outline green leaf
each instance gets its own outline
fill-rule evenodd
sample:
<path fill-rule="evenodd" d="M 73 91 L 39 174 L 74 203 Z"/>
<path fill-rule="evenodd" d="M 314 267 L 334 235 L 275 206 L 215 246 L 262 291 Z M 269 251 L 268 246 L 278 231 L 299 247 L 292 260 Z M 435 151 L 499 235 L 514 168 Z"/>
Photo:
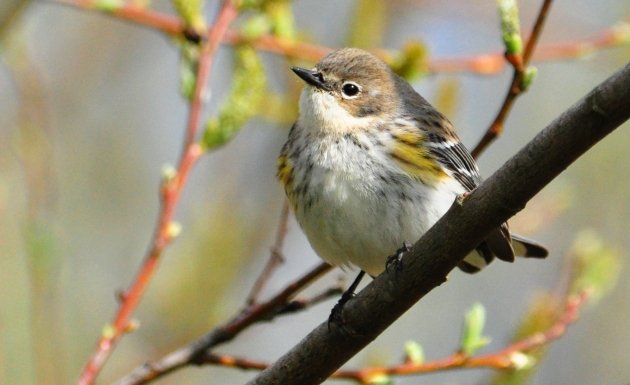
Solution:
<path fill-rule="evenodd" d="M 479 303 L 475 303 L 465 316 L 464 325 L 461 343 L 461 349 L 463 353 L 469 356 L 475 353 L 476 351 L 485 346 L 490 342 L 490 339 L 483 335 L 483 331 L 485 324 L 485 319 L 486 315 L 485 308 Z"/>
<path fill-rule="evenodd" d="M 498 9 L 501 23 L 502 38 L 508 54 L 522 54 L 523 45 L 520 31 L 520 27 L 518 5 L 516 0 L 497 0 Z"/>

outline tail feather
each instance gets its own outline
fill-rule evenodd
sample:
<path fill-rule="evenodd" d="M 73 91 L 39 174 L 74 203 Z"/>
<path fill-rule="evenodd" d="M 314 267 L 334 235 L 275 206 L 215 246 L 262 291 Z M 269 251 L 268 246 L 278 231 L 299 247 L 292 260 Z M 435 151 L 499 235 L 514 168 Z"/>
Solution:
<path fill-rule="evenodd" d="M 543 246 L 535 241 L 528 239 L 516 234 L 512 234 L 512 244 L 514 248 L 515 254 L 518 256 L 530 258 L 544 258 L 548 256 L 548 250 Z"/>
<path fill-rule="evenodd" d="M 500 259 L 507 262 L 513 262 L 515 258 L 515 252 L 511 241 L 509 229 L 507 223 L 503 223 L 502 225 L 489 233 L 484 242 L 486 243 L 493 254 Z"/>
<path fill-rule="evenodd" d="M 548 250 L 543 246 L 536 242 L 515 234 L 510 234 L 507 225 L 505 224 L 490 233 L 486 239 L 472 252 L 463 259 L 458 265 L 461 270 L 467 273 L 476 273 L 492 262 L 495 256 L 500 259 L 509 262 L 513 262 L 515 256 L 531 258 L 545 258 L 548 254 Z"/>

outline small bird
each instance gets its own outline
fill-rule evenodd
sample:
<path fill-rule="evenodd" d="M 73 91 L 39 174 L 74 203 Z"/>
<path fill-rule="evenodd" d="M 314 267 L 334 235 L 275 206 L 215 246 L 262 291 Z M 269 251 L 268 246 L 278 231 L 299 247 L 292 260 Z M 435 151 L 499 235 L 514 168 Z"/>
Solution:
<path fill-rule="evenodd" d="M 447 211 L 457 196 L 474 190 L 481 180 L 476 163 L 455 132 L 451 123 L 380 59 L 360 48 L 343 48 L 328 54 L 312 69 L 293 67 L 293 71 L 306 83 L 300 97 L 299 116 L 289 133 L 278 160 L 278 175 L 298 221 L 316 253 L 330 265 L 358 267 L 362 272 L 355 281 L 356 285 L 365 272 L 374 277 L 385 269 L 387 258 L 407 242 L 415 242 Z M 502 260 L 512 262 L 515 256 L 545 258 L 548 250 L 534 242 L 509 233 L 507 222 L 488 234 L 483 242 L 458 265 L 461 270 L 471 273 L 479 271 L 496 257 Z"/>

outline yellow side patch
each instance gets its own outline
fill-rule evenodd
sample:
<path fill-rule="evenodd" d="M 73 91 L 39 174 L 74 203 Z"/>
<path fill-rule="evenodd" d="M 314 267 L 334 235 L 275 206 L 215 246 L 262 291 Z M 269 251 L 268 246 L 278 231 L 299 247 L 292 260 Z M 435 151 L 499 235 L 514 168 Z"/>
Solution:
<path fill-rule="evenodd" d="M 424 135 L 420 132 L 400 131 L 402 132 L 397 132 L 393 137 L 398 141 L 411 146 L 418 147 L 425 139 Z"/>
<path fill-rule="evenodd" d="M 393 148 L 390 153 L 393 158 L 402 169 L 413 178 L 426 183 L 431 182 L 435 183 L 448 176 L 443 169 L 430 155 L 427 150 L 418 144 L 404 139 L 411 139 L 411 137 L 403 138 L 408 135 L 416 135 L 411 133 L 405 133 L 396 136 L 397 140 Z M 415 138 L 419 137 L 418 134 Z"/>
<path fill-rule="evenodd" d="M 283 154 L 278 157 L 277 164 L 278 168 L 277 175 L 279 179 L 286 188 L 291 185 L 293 178 L 293 167 L 290 161 L 287 156 Z"/>

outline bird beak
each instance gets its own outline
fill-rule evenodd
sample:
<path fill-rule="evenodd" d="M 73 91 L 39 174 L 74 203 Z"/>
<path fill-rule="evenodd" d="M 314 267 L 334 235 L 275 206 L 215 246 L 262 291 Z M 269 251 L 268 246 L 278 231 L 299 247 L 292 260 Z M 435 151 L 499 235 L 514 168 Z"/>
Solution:
<path fill-rule="evenodd" d="M 330 88 L 323 80 L 323 78 L 319 72 L 298 67 L 291 67 L 292 71 L 308 84 L 313 86 L 319 89 L 325 90 L 329 90 Z"/>

